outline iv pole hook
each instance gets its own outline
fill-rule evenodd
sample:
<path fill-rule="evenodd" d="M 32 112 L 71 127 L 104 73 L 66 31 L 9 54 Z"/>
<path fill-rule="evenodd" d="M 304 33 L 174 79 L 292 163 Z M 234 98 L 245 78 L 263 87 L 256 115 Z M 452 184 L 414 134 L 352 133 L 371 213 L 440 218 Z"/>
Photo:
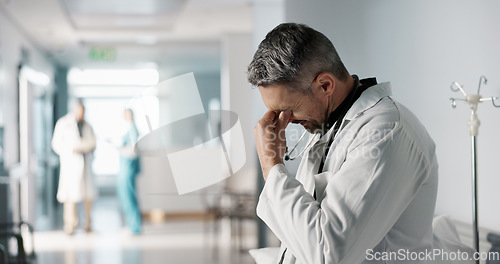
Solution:
<path fill-rule="evenodd" d="M 498 106 L 495 102 L 495 100 L 500 99 L 500 98 L 496 97 L 494 97 L 493 96 L 492 101 L 493 106 L 497 108 L 500 107 L 500 103 Z"/>
<path fill-rule="evenodd" d="M 480 90 L 481 86 L 482 83 L 487 84 L 487 78 L 483 75 L 482 75 L 479 80 L 478 90 L 477 92 L 478 96 L 480 94 Z"/>
<path fill-rule="evenodd" d="M 467 97 L 467 95 L 462 86 L 457 82 L 453 82 L 450 87 L 452 91 L 456 92 L 459 91 L 466 97 Z M 453 88 L 456 87 L 458 88 Z"/>

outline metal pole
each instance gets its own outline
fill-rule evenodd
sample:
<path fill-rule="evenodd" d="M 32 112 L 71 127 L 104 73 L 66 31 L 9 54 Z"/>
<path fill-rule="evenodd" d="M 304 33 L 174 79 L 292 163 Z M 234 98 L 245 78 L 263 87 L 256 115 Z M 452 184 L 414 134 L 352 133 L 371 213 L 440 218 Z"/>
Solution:
<path fill-rule="evenodd" d="M 477 193 L 477 168 L 476 145 L 476 136 L 472 134 L 472 139 L 471 143 L 472 143 L 471 149 L 472 163 L 472 186 L 473 204 L 472 202 L 473 208 L 473 244 L 477 253 L 479 253 L 479 243 L 478 220 L 478 209 L 477 204 L 478 200 Z M 475 262 L 479 264 L 479 260 L 475 260 L 477 261 Z"/>
<path fill-rule="evenodd" d="M 267 227 L 265 223 L 259 218 L 257 216 L 257 243 L 258 248 L 262 248 L 267 247 Z M 262 191 L 265 184 L 265 182 L 263 178 L 262 169 L 261 169 L 259 160 L 257 158 L 257 187 L 256 200 L 258 201 L 259 196 Z"/>
<path fill-rule="evenodd" d="M 491 101 L 495 107 L 500 107 L 500 105 L 495 104 L 495 100 L 500 98 L 496 97 L 482 98 L 480 94 L 481 83 L 486 84 L 487 80 L 485 76 L 481 76 L 479 82 L 477 94 L 466 94 L 463 88 L 459 83 L 455 82 L 451 83 L 451 90 L 455 92 L 460 91 L 464 95 L 465 99 L 460 99 L 450 98 L 453 109 L 456 107 L 456 100 L 461 100 L 466 102 L 470 105 L 471 113 L 468 123 L 470 127 L 470 133 L 472 141 L 471 149 L 472 167 L 471 166 L 472 174 L 472 192 L 473 198 L 472 202 L 473 216 L 473 245 L 477 253 L 479 253 L 479 243 L 478 216 L 477 174 L 477 162 L 476 141 L 476 137 L 478 134 L 478 129 L 480 124 L 476 112 L 478 103 L 485 101 Z M 480 264 L 479 259 L 475 263 Z"/>

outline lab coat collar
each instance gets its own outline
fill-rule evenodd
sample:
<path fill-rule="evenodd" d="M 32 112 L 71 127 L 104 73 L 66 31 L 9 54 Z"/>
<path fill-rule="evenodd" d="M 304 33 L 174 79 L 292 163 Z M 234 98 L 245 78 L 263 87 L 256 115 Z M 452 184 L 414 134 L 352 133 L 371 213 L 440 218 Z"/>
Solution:
<path fill-rule="evenodd" d="M 381 83 L 373 86 L 364 91 L 358 99 L 346 114 L 345 121 L 350 121 L 362 115 L 366 111 L 371 108 L 375 105 L 383 98 L 392 95 L 392 91 L 391 86 L 389 82 L 384 82 L 386 83 Z"/>
<path fill-rule="evenodd" d="M 341 129 L 346 125 L 352 120 L 360 116 L 367 110 L 373 107 L 377 103 L 384 97 L 392 95 L 392 91 L 391 86 L 389 82 L 384 83 L 376 84 L 366 89 L 350 108 L 342 121 L 343 122 L 340 128 Z M 333 131 L 333 126 L 323 135 L 316 134 L 316 139 L 313 140 L 313 143 L 318 146 L 319 145 L 327 144 L 332 135 Z"/>

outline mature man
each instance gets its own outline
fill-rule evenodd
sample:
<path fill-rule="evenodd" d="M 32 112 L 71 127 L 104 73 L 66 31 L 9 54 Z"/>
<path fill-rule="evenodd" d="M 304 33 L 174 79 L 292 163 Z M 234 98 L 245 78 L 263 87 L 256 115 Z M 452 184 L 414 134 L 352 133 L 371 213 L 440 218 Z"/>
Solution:
<path fill-rule="evenodd" d="M 281 250 L 274 263 L 298 263 L 307 264 L 330 263 L 377 263 L 377 258 L 368 259 L 367 254 L 375 257 L 377 252 L 421 252 L 432 249 L 433 234 L 432 223 L 437 191 L 438 169 L 434 143 L 422 125 L 410 111 L 390 97 L 391 88 L 389 83 L 377 84 L 375 78 L 359 80 L 357 76 L 349 74 L 331 42 L 321 33 L 305 25 L 289 23 L 280 25 L 273 29 L 260 44 L 248 69 L 248 79 L 251 84 L 258 87 L 264 102 L 269 110 L 257 124 L 254 129 L 257 150 L 266 182 L 257 207 L 257 213 L 282 242 Z M 284 131 L 289 123 L 299 123 L 312 134 L 308 148 L 295 175 L 289 173 L 283 163 L 286 145 Z M 393 263 L 384 259 L 379 263 Z M 401 258 L 394 263 L 402 263 Z"/>
<path fill-rule="evenodd" d="M 57 196 L 58 201 L 63 203 L 63 209 L 64 229 L 67 234 L 73 234 L 78 223 L 77 203 L 84 202 L 86 215 L 85 231 L 91 232 L 91 219 L 90 215 L 92 202 L 95 192 L 91 174 L 91 154 L 95 148 L 96 144 L 95 136 L 92 128 L 84 119 L 85 109 L 81 101 L 78 101 L 72 111 L 58 120 L 55 127 L 52 142 L 52 147 L 55 153 L 59 155 L 60 159 L 60 175 Z"/>

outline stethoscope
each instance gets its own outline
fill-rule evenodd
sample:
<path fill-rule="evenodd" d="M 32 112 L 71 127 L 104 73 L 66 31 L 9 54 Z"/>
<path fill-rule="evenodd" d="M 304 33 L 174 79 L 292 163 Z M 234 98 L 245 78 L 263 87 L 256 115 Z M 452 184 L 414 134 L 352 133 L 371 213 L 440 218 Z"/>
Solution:
<path fill-rule="evenodd" d="M 307 132 L 308 131 L 304 131 L 304 132 L 299 139 L 295 145 L 289 153 L 288 148 L 287 146 L 286 148 L 284 158 L 286 161 L 293 160 L 297 159 L 298 157 L 302 156 L 309 147 L 313 141 L 314 137 L 311 137 L 308 142 L 306 146 L 304 148 L 300 153 L 293 157 L 290 156 L 295 150 L 300 143 L 306 134 Z"/>
<path fill-rule="evenodd" d="M 294 160 L 303 155 L 304 152 L 309 148 L 315 137 L 312 137 L 304 148 L 299 154 L 294 157 L 289 156 L 294 152 L 294 151 L 302 140 L 305 135 L 308 131 L 304 131 L 304 132 L 290 152 L 288 152 L 288 147 L 286 147 L 284 158 L 286 161 L 293 160 Z M 340 127 L 341 123 L 342 122 L 336 122 L 335 125 L 334 129 L 334 133 L 332 137 L 332 139 Z M 357 76 L 355 75 L 354 74 L 355 82 L 354 89 L 358 89 L 359 84 L 359 80 Z M 349 108 L 347 108 L 341 114 L 339 120 L 342 120 L 346 113 Z M 350 96 L 351 97 L 346 100 L 350 100 L 352 105 L 353 96 Z M 328 146 L 329 146 L 331 142 L 329 142 Z"/>

